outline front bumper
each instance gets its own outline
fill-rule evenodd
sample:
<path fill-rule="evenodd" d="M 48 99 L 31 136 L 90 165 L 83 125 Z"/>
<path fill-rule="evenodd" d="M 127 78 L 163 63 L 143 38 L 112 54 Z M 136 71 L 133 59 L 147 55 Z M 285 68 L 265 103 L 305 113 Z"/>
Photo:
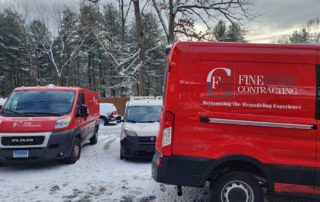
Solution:
<path fill-rule="evenodd" d="M 51 133 L 44 142 L 43 144 L 39 145 L 21 145 L 17 146 L 15 145 L 5 146 L 1 145 L 0 152 L 0 163 L 19 162 L 33 162 L 51 160 L 57 159 L 61 159 L 65 158 L 70 155 L 75 134 L 75 130 L 67 130 L 69 131 L 55 132 Z M 13 158 L 13 152 L 17 150 L 28 150 L 28 157 L 22 158 Z M 21 138 L 21 133 L 20 136 Z"/>
<path fill-rule="evenodd" d="M 121 146 L 122 150 L 121 152 L 124 157 L 152 157 L 154 154 L 155 150 L 155 146 L 156 138 L 154 137 L 150 137 L 126 136 L 125 138 L 120 141 Z"/>

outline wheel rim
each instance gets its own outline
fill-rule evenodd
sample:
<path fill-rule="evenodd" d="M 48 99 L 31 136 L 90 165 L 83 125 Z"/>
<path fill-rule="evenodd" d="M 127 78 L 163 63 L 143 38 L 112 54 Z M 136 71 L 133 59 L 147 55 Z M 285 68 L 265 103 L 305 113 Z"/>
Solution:
<path fill-rule="evenodd" d="M 221 192 L 221 201 L 226 202 L 254 202 L 254 193 L 252 189 L 248 184 L 244 182 L 239 180 L 235 180 L 235 181 L 228 182 L 223 188 Z"/>

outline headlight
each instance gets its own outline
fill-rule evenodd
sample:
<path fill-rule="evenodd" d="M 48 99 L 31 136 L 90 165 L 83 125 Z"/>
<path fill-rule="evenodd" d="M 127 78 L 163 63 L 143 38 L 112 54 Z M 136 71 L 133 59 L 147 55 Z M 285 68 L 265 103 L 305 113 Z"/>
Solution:
<path fill-rule="evenodd" d="M 59 129 L 68 127 L 71 121 L 71 116 L 68 116 L 62 119 L 57 120 L 55 125 L 55 129 Z"/>
<path fill-rule="evenodd" d="M 124 134 L 127 136 L 137 136 L 136 132 L 134 130 L 127 127 L 125 127 L 124 130 Z"/>

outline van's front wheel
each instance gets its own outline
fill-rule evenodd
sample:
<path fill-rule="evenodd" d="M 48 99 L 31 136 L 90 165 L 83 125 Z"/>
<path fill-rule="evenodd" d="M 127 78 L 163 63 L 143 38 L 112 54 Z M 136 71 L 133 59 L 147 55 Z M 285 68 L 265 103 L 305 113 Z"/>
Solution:
<path fill-rule="evenodd" d="M 80 158 L 81 152 L 81 142 L 79 138 L 75 138 L 72 148 L 72 150 L 70 156 L 64 159 L 64 162 L 67 164 L 73 164 Z"/>
<path fill-rule="evenodd" d="M 251 174 L 244 172 L 237 171 L 233 171 L 225 174 L 220 177 L 215 181 L 211 182 L 210 187 L 209 195 L 210 201 L 219 202 L 259 202 L 263 201 L 263 195 L 262 190 L 259 184 L 255 178 Z"/>
<path fill-rule="evenodd" d="M 123 154 L 123 149 L 121 145 L 120 146 L 120 160 L 126 159 L 125 158 Z"/>

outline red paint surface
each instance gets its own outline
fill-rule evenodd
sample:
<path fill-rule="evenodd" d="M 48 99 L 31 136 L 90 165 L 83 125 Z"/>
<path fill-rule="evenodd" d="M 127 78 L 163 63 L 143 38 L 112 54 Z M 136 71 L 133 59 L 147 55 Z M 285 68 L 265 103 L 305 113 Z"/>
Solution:
<path fill-rule="evenodd" d="M 175 114 L 174 132 L 171 147 L 173 155 L 201 157 L 202 158 L 218 159 L 228 155 L 245 155 L 256 159 L 263 163 L 311 167 L 320 167 L 320 158 L 316 153 L 319 146 L 319 130 L 306 130 L 218 124 L 200 123 L 200 117 L 204 117 L 268 122 L 317 125 L 319 121 L 315 120 L 316 86 L 316 66 L 318 62 L 318 46 L 265 45 L 225 43 L 201 43 L 183 42 L 175 44 L 172 49 L 168 62 L 171 67 L 167 77 L 164 107 L 164 111 L 169 111 Z M 295 82 L 286 85 L 273 83 L 264 85 L 265 87 L 276 88 L 286 87 L 297 89 L 297 95 L 261 94 L 256 93 L 246 94 L 239 93 L 235 90 L 239 84 L 239 75 L 264 75 L 265 77 L 282 78 L 282 81 L 289 78 L 295 78 Z M 231 69 L 231 96 L 226 98 L 220 97 L 227 92 L 225 86 L 216 94 L 221 96 L 211 96 L 206 83 L 209 72 L 218 67 L 223 67 Z M 300 106 L 302 108 L 296 109 L 254 108 L 233 106 L 229 107 L 219 106 L 209 106 L 203 105 L 203 101 L 214 102 L 263 103 L 268 104 Z M 288 192 L 313 193 L 310 187 L 301 186 L 277 185 L 277 190 Z M 161 126 L 157 141 L 157 150 L 161 152 L 162 130 Z M 216 72 L 216 76 L 226 78 L 226 72 Z"/>

